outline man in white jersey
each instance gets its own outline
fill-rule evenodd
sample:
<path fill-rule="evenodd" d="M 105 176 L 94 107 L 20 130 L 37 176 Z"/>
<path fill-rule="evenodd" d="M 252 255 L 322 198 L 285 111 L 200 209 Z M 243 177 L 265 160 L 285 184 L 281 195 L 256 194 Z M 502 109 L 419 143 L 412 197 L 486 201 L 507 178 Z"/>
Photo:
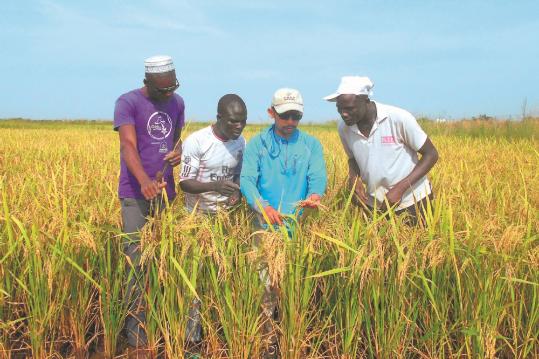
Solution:
<path fill-rule="evenodd" d="M 228 209 L 239 202 L 240 198 L 239 182 L 242 160 L 246 142 L 241 134 L 246 124 L 247 110 L 244 101 L 237 94 L 226 94 L 218 101 L 216 123 L 195 132 L 188 136 L 183 143 L 182 150 L 182 167 L 180 175 L 180 186 L 184 193 L 185 205 L 187 210 L 212 215 L 223 209 Z M 196 345 L 201 342 L 202 337 L 199 307 L 201 303 L 195 300 L 189 312 L 189 320 L 187 324 L 187 337 L 190 342 Z M 197 357 L 192 353 L 188 352 L 194 349 L 189 349 L 185 357 Z"/>
<path fill-rule="evenodd" d="M 406 212 L 410 215 L 411 223 L 417 223 L 418 214 L 423 217 L 428 199 L 432 197 L 431 185 L 426 175 L 438 160 L 438 153 L 435 147 L 412 115 L 403 109 L 373 101 L 369 98 L 372 92 L 373 84 L 369 78 L 356 76 L 344 76 L 336 92 L 323 99 L 336 103 L 337 109 L 343 120 L 338 127 L 340 138 L 349 160 L 349 183 L 354 192 L 355 200 L 371 209 L 375 207 L 383 208 L 386 202 L 395 209 L 396 213 Z M 421 160 L 417 157 L 421 153 Z"/>
<path fill-rule="evenodd" d="M 246 124 L 247 112 L 245 102 L 236 94 L 227 94 L 219 100 L 217 110 L 216 123 L 195 132 L 188 136 L 183 143 L 182 158 L 182 168 L 180 178 L 180 186 L 184 193 L 186 208 L 190 211 L 197 210 L 198 212 L 211 214 L 215 213 L 220 209 L 228 209 L 239 201 L 240 197 L 239 186 L 239 179 L 244 149 L 246 141 L 241 134 Z"/>

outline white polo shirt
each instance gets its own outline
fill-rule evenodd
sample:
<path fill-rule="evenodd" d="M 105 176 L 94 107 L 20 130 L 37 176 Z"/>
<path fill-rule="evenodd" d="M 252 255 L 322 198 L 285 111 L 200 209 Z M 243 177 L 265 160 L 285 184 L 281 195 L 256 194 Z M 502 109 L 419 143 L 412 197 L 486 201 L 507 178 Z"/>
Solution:
<path fill-rule="evenodd" d="M 366 185 L 366 189 L 369 206 L 373 206 L 374 197 L 378 203 L 383 202 L 386 193 L 396 184 L 411 173 L 419 160 L 417 152 L 423 145 L 428 137 L 419 125 L 413 115 L 403 109 L 375 102 L 377 113 L 377 117 L 368 137 L 364 136 L 356 126 L 348 126 L 341 120 L 338 126 L 338 130 L 343 147 L 349 158 L 354 158 L 360 170 L 360 177 Z M 397 210 L 411 206 L 431 193 L 431 185 L 425 175 L 404 194 Z"/>
<path fill-rule="evenodd" d="M 235 140 L 224 141 L 216 136 L 213 131 L 212 126 L 208 126 L 189 135 L 183 143 L 182 152 L 182 168 L 180 174 L 180 182 L 191 178 L 204 183 L 224 180 L 232 181 L 240 176 L 244 149 L 246 142 L 243 136 Z M 197 211 L 213 213 L 222 208 L 227 208 L 226 202 L 229 198 L 216 192 L 205 192 L 207 193 L 196 194 L 184 193 L 185 204 L 187 209 L 191 212 L 197 204 Z"/>

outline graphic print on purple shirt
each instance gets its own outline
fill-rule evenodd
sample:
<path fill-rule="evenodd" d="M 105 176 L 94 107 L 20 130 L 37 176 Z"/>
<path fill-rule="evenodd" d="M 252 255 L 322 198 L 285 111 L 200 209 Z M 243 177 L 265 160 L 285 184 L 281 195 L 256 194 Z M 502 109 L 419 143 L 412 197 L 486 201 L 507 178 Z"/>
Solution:
<path fill-rule="evenodd" d="M 144 170 L 150 178 L 155 179 L 156 173 L 162 169 L 164 164 L 164 156 L 174 148 L 174 136 L 177 127 L 182 128 L 184 124 L 184 102 L 180 95 L 175 94 L 166 102 L 155 102 L 144 96 L 140 88 L 121 95 L 116 102 L 114 114 L 114 130 L 118 131 L 119 126 L 129 124 L 135 126 L 138 151 Z M 136 179 L 128 170 L 122 155 L 120 155 L 121 164 L 118 191 L 119 198 L 145 198 L 140 190 L 140 185 Z M 167 184 L 166 189 L 169 199 L 173 199 L 176 195 L 172 168 L 169 167 L 163 177 Z"/>

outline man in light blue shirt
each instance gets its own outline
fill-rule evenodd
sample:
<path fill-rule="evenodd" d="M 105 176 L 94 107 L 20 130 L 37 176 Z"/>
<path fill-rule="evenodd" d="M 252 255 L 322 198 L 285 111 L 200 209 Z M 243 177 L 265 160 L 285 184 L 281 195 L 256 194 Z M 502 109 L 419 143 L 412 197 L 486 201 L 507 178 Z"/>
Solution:
<path fill-rule="evenodd" d="M 322 147 L 317 139 L 297 129 L 298 124 L 303 115 L 303 100 L 301 94 L 296 89 L 282 88 L 275 92 L 268 113 L 275 123 L 252 138 L 245 149 L 240 180 L 240 188 L 250 207 L 258 213 L 258 222 L 255 226 L 280 225 L 286 224 L 290 234 L 292 227 L 284 219 L 285 215 L 299 216 L 304 208 L 317 208 L 326 188 L 327 179 Z M 262 359 L 272 359 L 278 357 L 277 331 L 273 322 L 278 318 L 277 308 L 278 300 L 278 285 L 271 280 L 265 259 L 261 258 L 259 265 L 260 278 L 265 283 L 265 291 L 262 301 L 262 308 L 266 318 L 261 329 L 267 337 L 268 345 L 263 352 Z M 258 249 L 264 239 L 263 232 L 254 236 L 254 246 Z"/>
<path fill-rule="evenodd" d="M 301 94 L 295 89 L 283 88 L 276 91 L 273 97 L 272 106 L 268 109 L 268 113 L 274 120 L 274 124 L 251 139 L 247 146 L 244 154 L 240 182 L 241 190 L 251 208 L 260 214 L 265 213 L 266 220 L 273 224 L 283 225 L 283 215 L 299 215 L 303 207 L 318 208 L 322 196 L 325 192 L 327 180 L 326 170 L 321 143 L 317 139 L 297 129 L 300 120 L 303 114 L 303 100 Z"/>

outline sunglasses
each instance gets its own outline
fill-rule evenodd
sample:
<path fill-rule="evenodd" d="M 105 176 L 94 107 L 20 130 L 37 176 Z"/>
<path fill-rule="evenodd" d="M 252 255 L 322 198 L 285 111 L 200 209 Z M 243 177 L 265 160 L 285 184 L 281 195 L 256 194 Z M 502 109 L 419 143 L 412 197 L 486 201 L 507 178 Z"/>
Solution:
<path fill-rule="evenodd" d="M 173 86 L 160 88 L 156 87 L 153 87 L 156 91 L 162 94 L 165 94 L 176 91 L 180 86 L 179 82 L 176 78 L 176 84 Z"/>
<path fill-rule="evenodd" d="M 275 112 L 279 118 L 284 120 L 291 119 L 294 121 L 300 121 L 302 118 L 302 113 L 298 111 L 291 110 L 280 114 L 276 111 Z"/>

